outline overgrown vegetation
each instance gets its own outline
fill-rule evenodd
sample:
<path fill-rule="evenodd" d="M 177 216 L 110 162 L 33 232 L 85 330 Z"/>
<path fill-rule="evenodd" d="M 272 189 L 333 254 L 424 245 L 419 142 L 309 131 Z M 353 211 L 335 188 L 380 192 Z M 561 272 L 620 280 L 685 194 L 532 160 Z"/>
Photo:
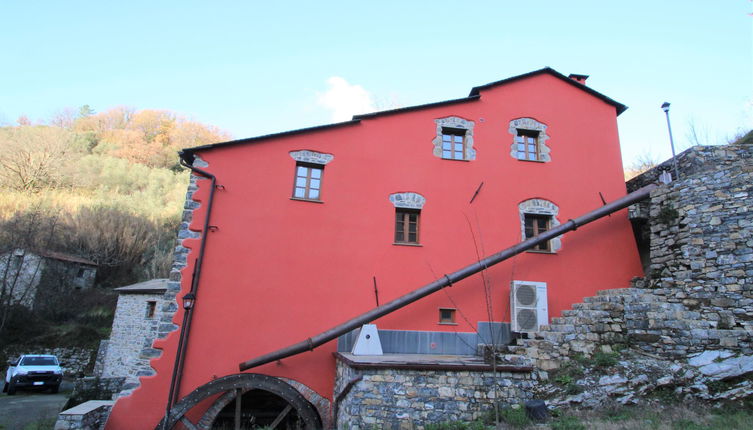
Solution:
<path fill-rule="evenodd" d="M 577 394 L 583 391 L 583 388 L 576 384 L 578 379 L 582 377 L 584 373 L 580 362 L 576 360 L 574 361 L 567 361 L 558 369 L 551 374 L 554 382 L 559 385 L 562 386 L 567 394 L 572 395 Z"/>
<path fill-rule="evenodd" d="M 714 405 L 695 402 L 685 402 L 668 405 L 663 403 L 635 406 L 612 405 L 596 410 L 554 410 L 550 419 L 545 423 L 534 423 L 528 419 L 522 406 L 518 409 L 512 408 L 504 408 L 500 428 L 532 429 L 543 430 L 674 430 L 740 430 L 753 428 L 753 405 L 751 401 L 730 403 L 723 405 Z M 426 430 L 491 430 L 495 428 L 492 414 L 485 415 L 484 419 L 471 422 L 447 422 L 425 425 Z"/>
<path fill-rule="evenodd" d="M 608 352 L 598 351 L 593 354 L 593 363 L 595 367 L 604 369 L 605 368 L 609 368 L 614 366 L 618 363 L 619 357 L 619 352 Z"/>
<path fill-rule="evenodd" d="M 18 126 L 0 128 L 0 261 L 0 300 L 0 345 L 77 346 L 95 346 L 100 338 L 107 337 L 116 298 L 110 288 L 168 275 L 177 228 L 179 224 L 189 173 L 180 166 L 177 151 L 182 148 L 227 140 L 229 136 L 215 128 L 184 119 L 166 111 L 116 108 L 97 114 L 85 105 L 78 112 L 68 109 L 60 113 L 47 124 L 33 124 L 21 117 Z M 63 281 L 65 276 L 51 276 L 47 273 L 37 289 L 27 291 L 9 268 L 12 253 L 18 249 L 35 253 L 54 251 L 90 260 L 97 264 L 95 289 L 77 291 Z M 28 266 L 27 272 L 35 276 L 39 270 Z"/>

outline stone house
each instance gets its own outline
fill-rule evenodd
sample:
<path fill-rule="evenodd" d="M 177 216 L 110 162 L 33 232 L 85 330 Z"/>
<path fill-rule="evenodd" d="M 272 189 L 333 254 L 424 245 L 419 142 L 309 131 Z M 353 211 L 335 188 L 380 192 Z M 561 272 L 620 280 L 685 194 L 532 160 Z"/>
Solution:
<path fill-rule="evenodd" d="M 137 381 L 139 376 L 145 376 L 140 373 L 148 365 L 149 359 L 154 357 L 143 351 L 149 350 L 153 341 L 157 336 L 159 325 L 158 313 L 164 303 L 163 297 L 167 287 L 168 279 L 154 279 L 113 289 L 119 293 L 110 339 L 101 341 L 95 373 L 100 378 L 122 378 L 126 381 Z"/>
<path fill-rule="evenodd" d="M 63 291 L 67 289 L 84 289 L 91 288 L 94 284 L 97 271 L 97 264 L 93 261 L 69 254 L 52 251 L 35 251 L 18 248 L 0 255 L 0 276 L 2 276 L 2 295 L 10 298 L 10 302 L 32 308 L 40 291 L 40 286 L 44 286 L 55 291 Z"/>
<path fill-rule="evenodd" d="M 372 325 L 316 346 L 311 339 L 354 316 L 375 310 L 423 285 L 451 278 L 445 275 L 494 251 L 568 225 L 576 218 L 626 195 L 616 119 L 627 107 L 585 85 L 587 76 L 563 74 L 547 68 L 473 88 L 467 97 L 353 117 L 352 121 L 186 149 L 180 155 L 193 172 L 173 267 L 159 314 L 158 336 L 146 353 L 155 357 L 139 373 L 138 386 L 116 400 L 107 428 L 154 428 L 164 416 L 166 405 L 153 399 L 170 399 L 170 427 L 178 421 L 189 428 L 233 425 L 234 415 L 261 425 L 321 427 L 387 425 L 409 418 L 420 428 L 427 422 L 473 418 L 492 401 L 525 399 L 539 374 L 527 357 L 509 356 L 503 365 L 489 364 L 479 352 L 536 333 L 573 305 L 609 286 L 624 287 L 643 272 L 626 209 L 583 226 L 570 234 L 537 243 L 535 248 L 448 286 L 452 287 L 392 312 L 381 314 Z M 311 351 L 240 371 L 247 361 L 303 340 Z M 377 406 L 379 395 L 367 383 L 386 382 L 396 406 Z M 360 354 L 359 348 L 382 353 Z M 423 406 L 425 414 L 409 415 Z"/>

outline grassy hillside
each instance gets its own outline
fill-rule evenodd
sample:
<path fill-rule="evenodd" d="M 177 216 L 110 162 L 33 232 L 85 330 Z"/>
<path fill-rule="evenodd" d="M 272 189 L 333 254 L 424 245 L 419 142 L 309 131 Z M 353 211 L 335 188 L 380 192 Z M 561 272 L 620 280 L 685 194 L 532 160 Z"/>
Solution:
<path fill-rule="evenodd" d="M 98 264 L 95 288 L 89 291 L 41 291 L 37 295 L 40 303 L 31 310 L 21 307 L 11 293 L 12 280 L 0 275 L 0 343 L 37 342 L 52 346 L 70 342 L 90 344 L 107 335 L 115 300 L 111 288 L 168 275 L 176 233 L 182 211 L 189 174 L 179 163 L 177 151 L 182 148 L 228 140 L 230 136 L 215 128 L 184 119 L 166 111 L 117 108 L 98 114 L 85 107 L 77 114 L 59 115 L 48 124 L 31 124 L 20 118 L 18 126 L 0 127 L 0 256 L 17 248 L 64 252 L 92 260 Z"/>

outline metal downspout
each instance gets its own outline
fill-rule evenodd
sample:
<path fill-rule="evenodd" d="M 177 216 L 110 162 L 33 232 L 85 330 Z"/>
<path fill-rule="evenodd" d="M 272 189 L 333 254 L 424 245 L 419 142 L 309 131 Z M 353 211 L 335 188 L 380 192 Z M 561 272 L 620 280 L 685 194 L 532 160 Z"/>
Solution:
<path fill-rule="evenodd" d="M 184 311 L 183 319 L 170 385 L 163 428 L 166 428 L 169 418 L 171 408 L 175 403 L 179 393 L 182 377 L 189 336 L 193 312 L 195 305 L 191 308 Z M 211 179 L 211 186 L 207 203 L 207 208 L 202 233 L 202 237 L 198 256 L 195 261 L 190 292 L 196 296 L 198 288 L 204 256 L 210 219 L 213 203 L 214 194 L 216 190 L 216 177 L 210 173 L 188 164 L 183 156 L 187 155 L 181 151 L 180 156 L 180 164 L 189 169 L 195 174 Z"/>
<path fill-rule="evenodd" d="M 470 276 L 538 245 L 619 210 L 623 209 L 632 204 L 647 198 L 657 185 L 651 184 L 621 198 L 560 225 L 539 235 L 512 246 L 452 273 L 448 274 L 433 282 L 362 314 L 352 319 L 298 343 L 249 360 L 239 364 L 240 372 L 252 368 L 311 350 L 348 332 L 408 305 Z"/>

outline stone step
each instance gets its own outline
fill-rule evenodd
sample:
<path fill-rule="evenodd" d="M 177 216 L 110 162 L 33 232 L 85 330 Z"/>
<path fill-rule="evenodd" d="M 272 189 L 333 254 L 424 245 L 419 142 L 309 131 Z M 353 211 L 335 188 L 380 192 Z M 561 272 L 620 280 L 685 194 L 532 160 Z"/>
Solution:
<path fill-rule="evenodd" d="M 597 296 L 605 296 L 624 295 L 628 295 L 636 293 L 634 288 L 617 288 L 615 289 L 611 289 L 601 290 L 597 292 Z"/>

